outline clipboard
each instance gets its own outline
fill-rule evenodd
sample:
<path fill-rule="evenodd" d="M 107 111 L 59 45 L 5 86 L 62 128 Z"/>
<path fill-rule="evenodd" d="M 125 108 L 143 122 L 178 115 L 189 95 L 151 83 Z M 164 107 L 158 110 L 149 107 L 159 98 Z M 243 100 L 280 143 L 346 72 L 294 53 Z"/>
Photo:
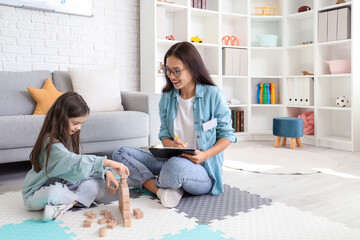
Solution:
<path fill-rule="evenodd" d="M 195 155 L 195 149 L 174 148 L 168 147 L 164 147 L 162 148 L 149 148 L 149 150 L 154 157 L 159 161 L 166 161 L 170 158 L 174 156 L 178 156 L 183 153 L 186 154 Z"/>

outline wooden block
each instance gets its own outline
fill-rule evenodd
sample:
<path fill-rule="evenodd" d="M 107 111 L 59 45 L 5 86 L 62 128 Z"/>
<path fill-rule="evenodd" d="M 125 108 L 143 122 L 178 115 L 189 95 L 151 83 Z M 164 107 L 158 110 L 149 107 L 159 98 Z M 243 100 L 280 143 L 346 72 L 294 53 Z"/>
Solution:
<path fill-rule="evenodd" d="M 286 145 L 286 137 L 282 137 L 281 140 L 281 145 L 284 146 Z"/>
<path fill-rule="evenodd" d="M 121 204 L 122 210 L 126 211 L 130 210 L 130 202 L 128 201 L 124 202 L 122 202 L 122 206 Z"/>
<path fill-rule="evenodd" d="M 112 217 L 112 213 L 110 212 L 106 212 L 105 215 L 106 218 L 110 216 Z"/>
<path fill-rule="evenodd" d="M 91 210 L 89 210 L 85 212 L 84 215 L 90 217 L 93 213 L 93 211 Z"/>
<path fill-rule="evenodd" d="M 123 196 L 129 195 L 129 189 L 126 185 L 126 187 L 123 187 L 121 184 L 121 191 Z"/>
<path fill-rule="evenodd" d="M 126 210 L 128 211 L 124 210 L 122 213 L 123 219 L 127 219 L 131 217 L 131 215 L 130 210 Z"/>
<path fill-rule="evenodd" d="M 84 220 L 83 226 L 84 228 L 88 228 L 91 227 L 91 223 L 93 223 L 87 220 Z"/>
<path fill-rule="evenodd" d="M 127 178 L 125 178 L 121 177 L 120 180 L 121 185 L 125 184 L 128 185 L 127 182 Z"/>
<path fill-rule="evenodd" d="M 117 188 L 110 186 L 108 189 L 109 194 L 111 195 L 115 195 Z"/>
<path fill-rule="evenodd" d="M 111 219 L 107 218 L 106 221 L 106 223 L 108 223 L 112 222 L 112 217 Z"/>
<path fill-rule="evenodd" d="M 279 147 L 280 143 L 280 139 L 282 138 L 277 136 L 275 142 L 274 146 L 275 148 Z"/>
<path fill-rule="evenodd" d="M 143 217 L 143 212 L 140 208 L 136 208 L 134 209 L 133 210 L 133 214 L 136 218 L 137 219 L 142 219 Z"/>
<path fill-rule="evenodd" d="M 96 219 L 97 217 L 97 215 L 95 214 L 93 214 L 87 217 L 90 219 Z"/>
<path fill-rule="evenodd" d="M 107 223 L 107 228 L 110 229 L 114 229 L 116 225 L 112 222 L 111 221 L 108 225 Z"/>
<path fill-rule="evenodd" d="M 129 218 L 125 219 L 123 219 L 124 225 L 124 227 L 131 227 L 131 219 Z"/>
<path fill-rule="evenodd" d="M 107 219 L 103 218 L 98 220 L 98 224 L 105 224 Z"/>
<path fill-rule="evenodd" d="M 99 229 L 99 236 L 101 237 L 105 237 L 107 233 L 107 228 L 105 227 L 103 227 Z"/>
<path fill-rule="evenodd" d="M 100 213 L 100 215 L 105 215 L 107 211 L 105 210 L 101 210 Z"/>

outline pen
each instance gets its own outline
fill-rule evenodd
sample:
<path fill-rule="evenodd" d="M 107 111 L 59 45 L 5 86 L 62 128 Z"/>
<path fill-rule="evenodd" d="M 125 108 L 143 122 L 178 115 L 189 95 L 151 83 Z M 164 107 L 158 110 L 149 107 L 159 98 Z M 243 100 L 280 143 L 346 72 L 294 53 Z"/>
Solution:
<path fill-rule="evenodd" d="M 181 141 L 175 133 L 174 136 L 174 137 L 180 141 Z M 182 147 L 185 148 L 187 147 Z"/>

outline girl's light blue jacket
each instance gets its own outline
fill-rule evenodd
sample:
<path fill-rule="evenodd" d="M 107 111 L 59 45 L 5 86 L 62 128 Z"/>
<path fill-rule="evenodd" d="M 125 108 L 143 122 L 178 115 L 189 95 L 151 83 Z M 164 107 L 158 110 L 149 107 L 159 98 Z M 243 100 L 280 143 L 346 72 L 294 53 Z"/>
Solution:
<path fill-rule="evenodd" d="M 54 143 L 51 148 L 50 154 L 48 162 L 47 173 L 45 170 L 45 160 L 40 162 L 41 164 L 41 171 L 37 174 L 33 168 L 29 171 L 25 179 L 22 194 L 24 201 L 37 190 L 44 186 L 48 186 L 61 180 L 72 181 L 79 181 L 91 177 L 100 179 L 103 178 L 105 173 L 108 168 L 103 167 L 103 162 L 106 157 L 98 157 L 94 155 L 82 155 L 71 152 L 61 143 Z M 42 159 L 42 155 L 45 154 L 44 159 L 46 158 L 46 153 L 45 151 L 40 155 L 40 159 Z"/>
<path fill-rule="evenodd" d="M 195 99 L 193 107 L 194 113 L 193 113 L 195 133 L 200 151 L 204 151 L 212 147 L 218 139 L 225 138 L 235 143 L 237 141 L 232 127 L 231 112 L 227 105 L 224 97 L 219 88 L 209 85 L 197 84 L 196 86 Z M 174 121 L 177 114 L 179 90 L 177 89 L 173 89 L 168 92 L 164 92 L 159 103 L 159 108 L 161 123 L 159 135 L 158 134 L 160 140 L 167 138 L 174 139 Z M 201 163 L 204 166 L 212 180 L 213 185 L 210 194 L 215 195 L 223 193 L 224 191 L 222 179 L 222 169 L 224 158 L 224 153 L 222 152 Z M 217 120 L 217 126 L 204 132 L 203 124 L 216 118 Z"/>

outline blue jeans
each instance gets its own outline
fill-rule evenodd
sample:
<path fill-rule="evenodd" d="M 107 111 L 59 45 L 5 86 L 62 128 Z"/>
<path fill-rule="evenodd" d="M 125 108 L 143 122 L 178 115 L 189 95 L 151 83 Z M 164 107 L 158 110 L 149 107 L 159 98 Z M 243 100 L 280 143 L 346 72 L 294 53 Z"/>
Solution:
<path fill-rule="evenodd" d="M 104 179 L 97 179 L 89 178 L 83 180 L 68 184 L 63 184 L 59 182 L 48 186 L 44 186 L 39 189 L 26 199 L 25 204 L 28 210 L 40 210 L 44 208 L 47 204 L 55 205 L 68 204 L 72 204 L 76 200 L 88 208 L 95 199 L 99 193 L 103 185 Z"/>
<path fill-rule="evenodd" d="M 212 181 L 205 168 L 200 164 L 195 164 L 185 158 L 179 157 L 173 157 L 165 161 L 159 161 L 148 151 L 132 147 L 124 146 L 119 146 L 114 152 L 112 157 L 114 161 L 121 162 L 129 168 L 130 173 L 129 178 L 140 187 L 147 181 L 155 177 L 155 185 L 161 188 L 166 188 L 177 189 L 182 187 L 188 193 L 195 195 L 200 195 L 208 193 L 211 189 L 212 185 Z M 156 178 L 155 175 L 159 175 Z"/>

